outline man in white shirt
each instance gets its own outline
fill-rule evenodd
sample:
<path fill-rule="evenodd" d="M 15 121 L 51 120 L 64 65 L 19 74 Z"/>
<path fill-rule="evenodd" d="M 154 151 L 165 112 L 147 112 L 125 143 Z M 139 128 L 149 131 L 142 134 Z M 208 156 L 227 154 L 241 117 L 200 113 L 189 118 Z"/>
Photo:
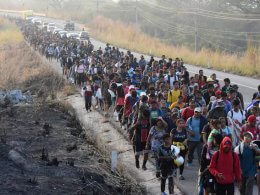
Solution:
<path fill-rule="evenodd" d="M 170 88 L 173 89 L 173 83 L 174 81 L 178 81 L 179 79 L 177 74 L 176 74 L 174 69 L 172 68 L 171 67 L 169 74 L 167 74 L 164 78 L 165 82 L 168 82 L 170 84 Z"/>
<path fill-rule="evenodd" d="M 232 110 L 228 112 L 228 117 L 229 117 L 236 123 L 240 125 L 244 124 L 245 122 L 245 113 L 244 111 L 240 109 L 240 101 L 238 99 L 234 99 L 236 100 L 233 100 L 233 108 Z"/>

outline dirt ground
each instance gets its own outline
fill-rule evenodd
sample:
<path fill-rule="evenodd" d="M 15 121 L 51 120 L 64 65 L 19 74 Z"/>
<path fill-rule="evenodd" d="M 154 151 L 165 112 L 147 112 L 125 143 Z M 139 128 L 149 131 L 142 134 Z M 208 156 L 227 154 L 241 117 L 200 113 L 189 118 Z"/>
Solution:
<path fill-rule="evenodd" d="M 45 104 L 22 105 L 13 106 L 5 112 L 1 107 L 0 122 L 0 194 L 45 194 L 111 194 L 137 194 L 136 185 L 118 173 L 111 173 L 110 168 L 110 162 L 109 158 L 103 155 L 95 146 L 90 134 L 86 133 L 87 131 L 83 130 L 75 118 L 70 116 L 63 107 L 54 103 L 43 103 Z"/>

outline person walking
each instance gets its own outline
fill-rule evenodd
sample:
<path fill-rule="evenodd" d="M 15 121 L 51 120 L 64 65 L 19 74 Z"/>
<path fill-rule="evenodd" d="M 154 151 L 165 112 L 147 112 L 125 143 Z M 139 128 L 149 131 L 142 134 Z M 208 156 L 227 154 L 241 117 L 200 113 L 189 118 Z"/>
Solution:
<path fill-rule="evenodd" d="M 89 80 L 88 82 L 87 80 L 86 85 L 87 86 L 83 87 L 83 88 L 85 99 L 85 107 L 87 112 L 91 111 L 89 112 L 91 112 L 92 101 L 92 97 L 94 89 Z"/>
<path fill-rule="evenodd" d="M 214 153 L 209 166 L 209 170 L 210 172 L 214 177 L 216 181 L 216 195 L 234 195 L 234 184 L 235 180 L 237 181 L 239 186 L 241 185 L 241 176 L 240 161 L 238 156 L 237 153 L 233 152 L 232 149 L 232 143 L 230 138 L 229 137 L 225 137 L 222 141 L 220 145 L 220 150 Z"/>
<path fill-rule="evenodd" d="M 150 129 L 146 144 L 146 150 L 150 150 L 150 147 L 154 155 L 156 162 L 156 177 L 160 177 L 160 169 L 159 161 L 157 157 L 158 157 L 157 155 L 159 147 L 163 144 L 163 135 L 167 133 L 167 123 L 161 118 L 163 117 L 158 117 L 158 118 L 156 121 L 154 126 Z"/>
<path fill-rule="evenodd" d="M 207 119 L 201 115 L 201 109 L 200 107 L 196 107 L 194 110 L 194 116 L 189 118 L 186 123 L 186 127 L 189 129 L 188 146 L 189 153 L 188 154 L 188 166 L 191 166 L 193 161 L 195 148 L 197 150 L 198 158 L 200 164 L 200 159 L 202 147 L 201 137 L 201 133 L 204 127 L 207 123 Z"/>
<path fill-rule="evenodd" d="M 142 168 L 143 170 L 147 170 L 146 165 L 148 158 L 148 150 L 146 149 L 146 145 L 150 127 L 149 117 L 150 113 L 148 109 L 143 109 L 140 111 L 140 115 L 139 115 L 137 120 L 133 126 L 129 131 L 130 139 L 132 141 L 134 148 L 135 156 L 136 168 L 140 168 L 139 158 L 142 153 L 144 156 Z"/>
<path fill-rule="evenodd" d="M 253 195 L 253 188 L 255 181 L 255 175 L 257 174 L 256 159 L 256 155 L 260 155 L 260 149 L 259 151 L 258 146 L 252 143 L 253 135 L 252 133 L 248 131 L 243 134 L 243 142 L 236 147 L 235 151 L 238 155 L 240 160 L 240 164 L 242 172 L 242 183 L 240 189 L 240 191 L 241 195 Z"/>
<path fill-rule="evenodd" d="M 187 141 L 189 129 L 188 131 L 185 126 L 185 121 L 183 119 L 179 119 L 176 121 L 177 127 L 178 128 L 172 129 L 171 134 L 172 139 L 173 143 L 175 146 L 180 148 L 180 153 L 179 155 L 183 157 L 183 158 L 185 162 L 185 158 L 187 151 Z M 184 162 L 179 168 L 180 174 L 179 179 L 181 180 L 185 180 L 184 175 L 183 177 L 184 166 Z"/>
<path fill-rule="evenodd" d="M 174 183 L 173 179 L 174 175 L 174 160 L 175 156 L 173 154 L 171 147 L 171 138 L 169 134 L 165 134 L 163 137 L 163 143 L 158 149 L 158 158 L 160 162 L 161 178 L 161 189 L 162 195 L 167 195 L 165 192 L 166 181 L 168 178 L 168 186 L 169 194 L 172 195 L 173 195 L 174 191 Z"/>

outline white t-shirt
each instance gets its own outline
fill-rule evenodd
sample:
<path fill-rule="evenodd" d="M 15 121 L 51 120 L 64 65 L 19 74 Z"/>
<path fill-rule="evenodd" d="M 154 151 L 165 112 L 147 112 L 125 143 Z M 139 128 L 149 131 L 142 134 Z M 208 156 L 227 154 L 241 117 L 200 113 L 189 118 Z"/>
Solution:
<path fill-rule="evenodd" d="M 238 122 L 242 124 L 242 121 L 246 119 L 245 114 L 245 112 L 240 110 L 237 112 L 234 111 L 234 109 L 231 109 L 233 110 L 228 112 L 228 117 L 229 117 L 234 120 L 238 120 Z M 232 113 L 233 111 L 233 115 L 232 117 Z"/>
<path fill-rule="evenodd" d="M 169 78 L 170 79 L 169 84 L 170 82 L 170 87 L 172 90 L 173 86 L 173 82 L 175 81 L 178 81 L 178 76 L 176 75 L 172 76 L 166 75 L 164 78 L 164 79 L 167 83 Z"/>

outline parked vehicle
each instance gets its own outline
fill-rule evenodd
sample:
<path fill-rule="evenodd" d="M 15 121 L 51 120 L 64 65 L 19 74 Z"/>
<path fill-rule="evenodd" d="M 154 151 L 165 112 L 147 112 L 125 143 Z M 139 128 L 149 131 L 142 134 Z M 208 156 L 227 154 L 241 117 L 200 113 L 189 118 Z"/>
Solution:
<path fill-rule="evenodd" d="M 69 38 L 80 40 L 80 38 L 79 34 L 74 32 L 75 33 L 68 33 L 67 36 Z"/>
<path fill-rule="evenodd" d="M 74 31 L 75 29 L 75 24 L 73 22 L 69 21 L 67 21 L 64 27 L 64 30 L 67 31 Z"/>
<path fill-rule="evenodd" d="M 56 28 L 55 23 L 49 23 L 47 29 L 48 32 L 53 32 L 55 28 Z"/>
<path fill-rule="evenodd" d="M 69 32 L 65 31 L 61 30 L 63 31 L 59 31 L 58 34 L 62 37 L 67 36 L 67 33 Z"/>
<path fill-rule="evenodd" d="M 80 39 L 83 40 L 89 40 L 89 36 L 88 32 L 84 31 L 80 32 Z"/>

